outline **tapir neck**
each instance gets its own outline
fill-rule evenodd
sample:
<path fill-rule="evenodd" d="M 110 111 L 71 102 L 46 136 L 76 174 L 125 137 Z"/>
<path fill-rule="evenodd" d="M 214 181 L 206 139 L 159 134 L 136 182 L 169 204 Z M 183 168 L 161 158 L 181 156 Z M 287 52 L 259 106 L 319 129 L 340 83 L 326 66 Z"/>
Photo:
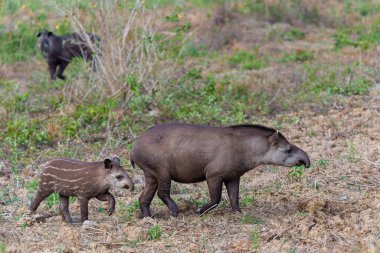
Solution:
<path fill-rule="evenodd" d="M 250 138 L 247 140 L 248 144 L 246 149 L 245 152 L 242 152 L 243 158 L 242 156 L 242 160 L 245 170 L 245 172 L 251 170 L 260 165 L 266 163 L 263 159 L 265 155 L 269 148 L 269 144 L 267 143 L 266 138 L 260 136 L 257 136 Z"/>

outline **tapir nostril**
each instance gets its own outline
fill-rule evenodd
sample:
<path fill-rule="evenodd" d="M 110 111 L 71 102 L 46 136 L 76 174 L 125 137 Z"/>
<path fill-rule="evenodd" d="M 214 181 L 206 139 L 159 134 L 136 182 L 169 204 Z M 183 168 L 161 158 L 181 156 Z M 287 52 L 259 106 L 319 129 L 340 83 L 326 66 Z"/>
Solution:
<path fill-rule="evenodd" d="M 307 161 L 300 159 L 299 161 L 298 159 L 298 164 L 301 166 L 302 165 L 306 167 L 307 168 L 311 167 L 310 166 L 310 163 Z"/>
<path fill-rule="evenodd" d="M 302 165 L 306 166 L 306 162 L 303 160 L 298 160 L 298 164 L 301 166 Z"/>

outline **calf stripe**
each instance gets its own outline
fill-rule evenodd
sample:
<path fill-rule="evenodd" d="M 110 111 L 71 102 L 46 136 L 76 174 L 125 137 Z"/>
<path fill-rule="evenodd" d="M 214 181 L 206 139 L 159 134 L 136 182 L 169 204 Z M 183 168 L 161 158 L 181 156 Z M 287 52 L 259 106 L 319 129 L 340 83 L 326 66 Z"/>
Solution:
<path fill-rule="evenodd" d="M 76 169 L 66 169 L 59 167 L 51 166 L 47 166 L 46 169 L 48 168 L 57 170 L 62 171 L 71 171 L 69 172 L 80 171 L 88 168 L 85 168 L 87 167 Z"/>
<path fill-rule="evenodd" d="M 81 180 L 85 178 L 82 178 L 84 177 L 72 180 L 60 178 L 55 175 L 48 173 L 43 174 L 46 176 L 50 176 L 56 179 L 61 181 L 72 182 L 76 182 Z"/>

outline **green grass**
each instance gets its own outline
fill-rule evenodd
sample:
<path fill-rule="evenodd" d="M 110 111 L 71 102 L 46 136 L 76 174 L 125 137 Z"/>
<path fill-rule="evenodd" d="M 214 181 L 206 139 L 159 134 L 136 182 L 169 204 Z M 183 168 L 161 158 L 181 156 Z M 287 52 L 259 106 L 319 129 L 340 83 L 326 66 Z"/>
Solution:
<path fill-rule="evenodd" d="M 49 208 L 51 208 L 55 206 L 59 205 L 60 202 L 58 193 L 52 193 L 54 194 L 50 194 L 46 199 L 46 203 Z"/>
<path fill-rule="evenodd" d="M 283 62 L 303 62 L 312 60 L 314 57 L 313 53 L 310 51 L 305 50 L 301 49 L 299 49 L 294 52 L 295 53 L 288 53 L 283 56 L 281 60 Z"/>
<path fill-rule="evenodd" d="M 26 182 L 25 187 L 28 191 L 32 192 L 36 192 L 38 188 L 39 184 L 39 178 L 35 177 L 37 178 L 34 178 L 33 180 Z"/>
<path fill-rule="evenodd" d="M 256 225 L 260 224 L 264 224 L 265 222 L 265 221 L 259 218 L 257 218 L 249 214 L 246 214 L 241 217 L 241 220 L 244 225 L 245 224 L 256 224 Z"/>
<path fill-rule="evenodd" d="M 288 177 L 291 179 L 296 179 L 296 180 L 301 178 L 304 177 L 305 173 L 305 167 L 303 166 L 295 166 L 291 168 L 290 168 L 288 172 Z"/>
<path fill-rule="evenodd" d="M 252 205 L 255 201 L 255 196 L 243 196 L 245 197 L 241 198 L 240 203 L 241 206 L 247 207 Z"/>
<path fill-rule="evenodd" d="M 252 248 L 251 248 L 253 252 L 259 252 L 260 244 L 260 234 L 259 229 L 257 225 L 256 224 L 253 228 L 252 233 L 251 231 Z"/>
<path fill-rule="evenodd" d="M 153 240 L 155 241 L 160 239 L 162 235 L 162 230 L 160 226 L 158 225 L 154 225 L 153 227 L 149 228 L 148 232 L 149 238 L 149 240 Z"/>
<path fill-rule="evenodd" d="M 239 51 L 236 53 L 231 57 L 228 59 L 229 64 L 235 67 L 239 67 L 243 70 L 256 70 L 264 68 L 267 66 L 267 62 L 263 59 L 258 58 L 256 55 L 247 51 Z"/>
<path fill-rule="evenodd" d="M 4 242 L 0 242 L 0 252 L 2 253 L 6 253 L 7 251 L 6 243 Z"/>

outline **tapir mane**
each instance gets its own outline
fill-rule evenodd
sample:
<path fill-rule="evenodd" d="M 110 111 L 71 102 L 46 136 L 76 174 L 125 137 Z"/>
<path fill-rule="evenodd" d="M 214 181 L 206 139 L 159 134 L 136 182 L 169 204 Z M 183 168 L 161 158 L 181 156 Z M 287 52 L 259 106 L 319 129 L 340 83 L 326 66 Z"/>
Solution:
<path fill-rule="evenodd" d="M 238 125 L 233 125 L 229 126 L 230 128 L 237 129 L 252 129 L 261 131 L 266 133 L 265 135 L 269 136 L 273 134 L 278 131 L 278 130 L 264 126 L 255 124 L 240 124 Z M 285 136 L 279 132 L 278 133 L 280 137 L 285 139 L 286 140 Z"/>

